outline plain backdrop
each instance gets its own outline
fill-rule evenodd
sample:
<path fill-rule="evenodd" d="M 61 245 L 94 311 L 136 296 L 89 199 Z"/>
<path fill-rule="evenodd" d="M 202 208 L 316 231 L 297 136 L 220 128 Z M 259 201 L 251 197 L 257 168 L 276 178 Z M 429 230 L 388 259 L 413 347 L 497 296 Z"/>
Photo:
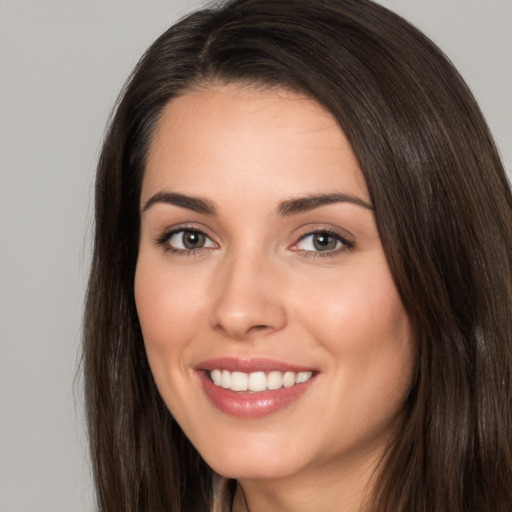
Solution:
<path fill-rule="evenodd" d="M 95 510 L 87 457 L 80 393 L 74 389 L 80 339 L 81 314 L 90 250 L 93 176 L 104 127 L 116 97 L 126 77 L 148 45 L 175 20 L 202 3 L 198 1 L 176 0 L 0 0 L 0 429 L 0 512 L 82 512 Z M 383 4 L 403 15 L 429 35 L 450 57 L 470 85 L 485 114 L 510 173 L 512 161 L 512 0 L 382 0 Z"/>

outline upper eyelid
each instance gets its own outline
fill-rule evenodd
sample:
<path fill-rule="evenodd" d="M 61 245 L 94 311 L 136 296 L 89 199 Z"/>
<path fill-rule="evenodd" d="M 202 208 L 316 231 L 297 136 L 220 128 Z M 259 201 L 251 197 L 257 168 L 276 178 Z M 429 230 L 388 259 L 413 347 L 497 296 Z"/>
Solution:
<path fill-rule="evenodd" d="M 205 235 L 210 238 L 213 238 L 213 236 L 210 229 L 200 224 L 192 223 L 184 223 L 170 226 L 163 228 L 158 231 L 159 234 L 158 237 L 165 235 L 171 235 L 177 233 L 181 231 L 190 231 L 203 233 Z"/>
<path fill-rule="evenodd" d="M 338 231 L 331 228 L 318 228 L 320 229 L 315 229 L 309 230 L 299 236 L 299 240 L 304 238 L 305 237 L 317 234 L 321 234 L 325 233 L 335 237 L 343 238 L 344 239 L 349 238 L 349 237 L 343 234 Z"/>
<path fill-rule="evenodd" d="M 294 236 L 297 242 L 305 237 L 309 235 L 321 233 L 327 233 L 333 236 L 338 237 L 343 240 L 354 242 L 355 238 L 353 234 L 346 230 L 339 227 L 325 224 L 315 225 L 308 224 L 296 230 Z M 297 235 L 297 231 L 299 234 Z"/>
<path fill-rule="evenodd" d="M 177 228 L 179 229 L 174 229 L 170 230 L 167 232 L 167 236 L 171 237 L 179 233 L 185 232 L 192 233 L 199 233 L 203 235 L 207 238 L 213 241 L 211 236 L 203 230 L 195 228 Z"/>

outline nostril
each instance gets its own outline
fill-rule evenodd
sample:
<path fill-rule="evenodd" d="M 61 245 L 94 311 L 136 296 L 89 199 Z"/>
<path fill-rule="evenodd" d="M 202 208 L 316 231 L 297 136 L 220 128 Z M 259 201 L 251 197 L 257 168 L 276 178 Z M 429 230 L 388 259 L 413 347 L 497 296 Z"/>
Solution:
<path fill-rule="evenodd" d="M 274 293 L 273 289 L 262 284 L 256 286 L 247 281 L 247 273 L 235 272 L 231 269 L 232 274 L 219 283 L 217 295 L 212 301 L 209 314 L 209 323 L 210 327 L 230 338 L 241 340 L 251 336 L 265 335 L 282 329 L 286 324 L 286 313 L 283 298 L 280 294 Z"/>
<path fill-rule="evenodd" d="M 262 335 L 272 330 L 271 326 L 264 324 L 259 324 L 251 326 L 248 328 L 231 326 L 227 328 L 220 324 L 219 324 L 214 327 L 214 329 L 222 331 L 230 337 L 237 339 L 245 339 L 253 336 Z"/>
<path fill-rule="evenodd" d="M 260 332 L 269 329 L 269 326 L 261 324 L 262 325 L 256 325 L 251 327 L 248 331 L 248 333 L 255 332 Z"/>

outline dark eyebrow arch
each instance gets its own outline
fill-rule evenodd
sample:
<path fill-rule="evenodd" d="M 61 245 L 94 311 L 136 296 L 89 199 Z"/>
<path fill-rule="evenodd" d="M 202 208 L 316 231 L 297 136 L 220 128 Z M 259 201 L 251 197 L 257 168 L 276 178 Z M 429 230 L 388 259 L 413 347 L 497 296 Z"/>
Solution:
<path fill-rule="evenodd" d="M 331 193 L 333 194 L 314 195 L 302 197 L 285 201 L 280 204 L 277 210 L 277 214 L 285 216 L 305 212 L 324 206 L 339 203 L 350 203 L 364 208 L 373 212 L 374 209 L 372 205 L 354 196 L 341 193 Z"/>
<path fill-rule="evenodd" d="M 178 193 L 158 192 L 147 201 L 142 209 L 142 213 L 146 211 L 155 204 L 160 203 L 168 204 L 191 210 L 201 214 L 212 215 L 216 215 L 216 209 L 213 202 L 204 198 L 190 196 Z"/>

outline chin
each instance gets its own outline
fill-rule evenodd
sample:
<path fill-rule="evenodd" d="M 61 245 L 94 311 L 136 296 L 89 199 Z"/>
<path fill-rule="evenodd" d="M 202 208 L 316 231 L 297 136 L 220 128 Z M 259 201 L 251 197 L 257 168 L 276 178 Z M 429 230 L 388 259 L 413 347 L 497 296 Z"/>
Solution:
<path fill-rule="evenodd" d="M 232 463 L 225 461 L 215 461 L 215 464 L 209 464 L 212 469 L 218 474 L 226 478 L 241 480 L 274 480 L 284 478 L 291 476 L 297 472 L 292 469 L 294 465 L 283 463 L 277 463 L 259 460 L 253 461 L 237 461 Z"/>
<path fill-rule="evenodd" d="M 267 439 L 255 440 L 249 442 L 241 440 L 231 440 L 235 441 L 222 448 L 219 443 L 209 449 L 200 449 L 199 451 L 206 462 L 215 472 L 224 477 L 242 480 L 262 479 L 260 480 L 282 478 L 300 472 L 304 461 L 297 460 L 296 454 L 305 455 L 303 448 L 288 446 L 283 450 L 285 443 L 277 439 L 272 442 Z"/>

